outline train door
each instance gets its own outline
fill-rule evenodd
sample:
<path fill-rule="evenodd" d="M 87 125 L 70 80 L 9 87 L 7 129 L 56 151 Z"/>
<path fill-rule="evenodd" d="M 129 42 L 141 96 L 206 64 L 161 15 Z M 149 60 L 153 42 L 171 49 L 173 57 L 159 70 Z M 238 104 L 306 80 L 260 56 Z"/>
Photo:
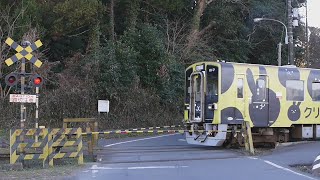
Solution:
<path fill-rule="evenodd" d="M 202 72 L 195 72 L 191 74 L 190 79 L 190 119 L 189 117 L 190 122 L 194 123 L 195 122 L 203 122 L 204 120 L 204 76 Z"/>
<path fill-rule="evenodd" d="M 218 102 L 218 96 L 219 90 L 218 85 L 219 79 L 218 75 L 219 71 L 218 72 L 218 67 L 211 65 L 207 65 L 206 72 L 206 77 L 205 75 L 206 82 L 206 86 L 205 105 L 205 122 L 208 123 L 212 123 L 215 114 L 214 107 L 213 103 L 214 104 Z"/>
<path fill-rule="evenodd" d="M 240 74 L 236 75 L 237 87 L 236 93 L 235 104 L 237 108 L 240 111 L 236 111 L 236 109 L 234 113 L 235 120 L 244 120 L 245 114 L 245 88 L 244 90 L 245 75 L 238 75 Z"/>
<path fill-rule="evenodd" d="M 260 76 L 255 76 L 256 81 L 255 94 L 253 94 L 252 101 L 252 105 L 250 108 L 249 112 L 251 117 L 254 121 L 255 126 L 260 127 L 264 127 L 268 126 L 269 122 L 269 94 L 268 89 L 269 81 L 268 76 L 264 75 L 258 75 Z"/>

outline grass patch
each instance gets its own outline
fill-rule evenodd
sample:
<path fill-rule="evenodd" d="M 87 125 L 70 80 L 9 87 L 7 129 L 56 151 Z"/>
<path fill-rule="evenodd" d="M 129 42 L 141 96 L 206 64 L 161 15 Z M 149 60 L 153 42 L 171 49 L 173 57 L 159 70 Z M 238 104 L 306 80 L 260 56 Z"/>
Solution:
<path fill-rule="evenodd" d="M 10 171 L 6 170 L 0 170 L 0 177 L 6 179 L 48 179 L 52 180 L 57 179 L 61 179 L 67 176 L 71 176 L 78 171 L 84 168 L 86 166 L 84 165 L 78 165 L 77 160 L 76 158 L 69 158 L 67 159 L 55 159 L 54 162 L 54 167 L 43 168 L 42 165 L 42 161 L 40 160 L 29 160 L 24 162 L 24 168 L 21 170 L 14 170 Z M 6 163 L 10 163 L 7 161 L 1 160 L 0 164 Z"/>
<path fill-rule="evenodd" d="M 310 174 L 313 174 L 313 173 L 312 170 L 312 164 L 299 164 L 295 165 L 291 165 L 290 167 L 292 167 L 302 172 Z M 320 174 L 314 174 L 314 175 L 320 176 Z"/>

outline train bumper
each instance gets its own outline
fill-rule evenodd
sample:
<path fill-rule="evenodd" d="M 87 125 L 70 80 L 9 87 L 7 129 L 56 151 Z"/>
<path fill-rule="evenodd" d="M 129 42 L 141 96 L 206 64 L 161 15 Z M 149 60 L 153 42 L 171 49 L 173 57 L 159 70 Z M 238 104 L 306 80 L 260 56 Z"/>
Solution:
<path fill-rule="evenodd" d="M 210 136 L 207 136 L 206 138 L 206 134 L 203 134 L 200 136 L 193 132 L 190 136 L 189 132 L 185 133 L 186 137 L 186 140 L 188 144 L 198 145 L 209 146 L 222 146 L 226 139 L 227 132 L 227 125 L 218 125 L 218 129 L 219 131 L 214 137 Z M 224 132 L 219 132 L 222 131 Z"/>

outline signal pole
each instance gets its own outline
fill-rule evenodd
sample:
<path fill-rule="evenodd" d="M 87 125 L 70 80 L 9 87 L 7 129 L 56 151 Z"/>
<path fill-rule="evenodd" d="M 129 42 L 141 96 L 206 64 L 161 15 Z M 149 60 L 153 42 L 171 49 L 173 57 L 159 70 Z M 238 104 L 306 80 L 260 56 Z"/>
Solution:
<path fill-rule="evenodd" d="M 293 25 L 292 8 L 292 0 L 288 0 L 287 2 L 288 16 L 288 33 L 289 39 L 288 56 L 288 61 L 290 65 L 294 65 L 294 53 L 293 36 Z"/>
<path fill-rule="evenodd" d="M 25 86 L 25 82 L 26 66 L 25 59 L 24 57 L 20 60 L 22 60 L 21 69 L 21 92 L 22 96 L 24 94 Z M 25 103 L 21 103 L 21 129 L 24 129 L 25 125 L 24 122 L 25 124 L 26 118 L 26 108 L 24 104 Z M 32 44 L 28 41 L 23 41 L 22 43 L 22 47 L 25 48 L 29 45 Z"/>

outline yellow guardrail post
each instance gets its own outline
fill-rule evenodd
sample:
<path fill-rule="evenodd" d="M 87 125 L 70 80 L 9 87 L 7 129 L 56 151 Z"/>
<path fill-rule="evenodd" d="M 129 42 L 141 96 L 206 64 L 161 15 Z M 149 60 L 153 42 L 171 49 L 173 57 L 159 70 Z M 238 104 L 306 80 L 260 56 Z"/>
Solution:
<path fill-rule="evenodd" d="M 250 124 L 248 121 L 243 121 L 242 125 L 242 129 L 244 133 L 245 149 L 253 155 L 254 153 L 254 149 L 252 135 Z"/>
<path fill-rule="evenodd" d="M 94 144 L 93 142 L 93 147 L 96 147 L 98 144 L 99 135 L 98 134 L 94 134 L 93 136 L 93 140 Z M 94 125 L 93 131 L 96 132 L 98 131 L 98 122 L 96 121 L 95 120 Z"/>
<path fill-rule="evenodd" d="M 53 143 L 53 136 L 52 131 L 50 128 L 48 131 L 49 135 L 48 136 L 48 160 L 47 160 L 50 167 L 53 167 L 53 161 L 52 157 L 53 153 L 53 145 L 52 147 Z"/>
<path fill-rule="evenodd" d="M 77 147 L 78 157 L 78 164 L 83 164 L 83 151 L 82 144 L 83 146 L 82 141 L 82 132 L 81 128 L 78 128 L 77 131 L 77 141 L 79 142 Z"/>
<path fill-rule="evenodd" d="M 93 154 L 93 135 L 91 134 L 92 132 L 90 129 L 90 127 L 86 127 L 86 133 L 88 134 L 87 137 L 88 151 L 89 155 L 92 156 Z"/>
<path fill-rule="evenodd" d="M 18 158 L 17 152 L 17 148 L 18 148 L 16 144 L 17 144 L 16 141 L 17 136 L 16 135 L 16 130 L 14 130 L 10 129 L 10 164 L 15 164 Z"/>

